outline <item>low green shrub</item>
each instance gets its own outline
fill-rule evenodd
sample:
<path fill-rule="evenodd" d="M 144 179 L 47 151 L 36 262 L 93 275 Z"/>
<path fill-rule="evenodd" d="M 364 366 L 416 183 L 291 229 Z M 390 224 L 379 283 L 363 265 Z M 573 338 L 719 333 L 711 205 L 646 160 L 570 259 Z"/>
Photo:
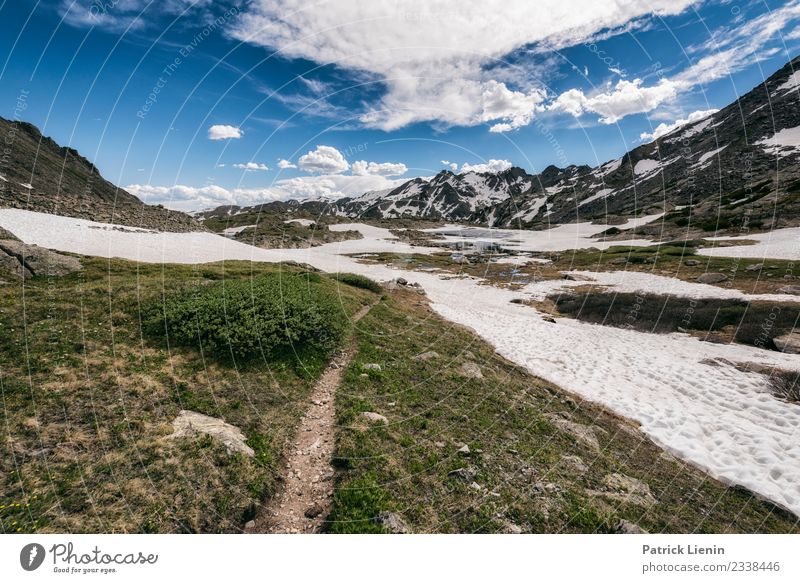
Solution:
<path fill-rule="evenodd" d="M 268 357 L 276 357 L 293 354 L 323 355 L 329 353 L 340 341 L 346 329 L 348 319 L 335 295 L 321 284 L 321 278 L 312 278 L 302 274 L 283 274 L 266 274 L 253 280 L 225 281 L 215 282 L 187 292 L 176 292 L 151 303 L 144 311 L 142 321 L 144 333 L 154 337 L 166 338 L 171 344 L 199 348 L 206 354 L 218 357 L 250 358 L 262 354 Z"/>
<path fill-rule="evenodd" d="M 361 275 L 349 273 L 337 273 L 333 276 L 337 281 L 355 287 L 368 290 L 377 293 L 381 293 L 382 289 L 380 285 L 373 280 Z"/>

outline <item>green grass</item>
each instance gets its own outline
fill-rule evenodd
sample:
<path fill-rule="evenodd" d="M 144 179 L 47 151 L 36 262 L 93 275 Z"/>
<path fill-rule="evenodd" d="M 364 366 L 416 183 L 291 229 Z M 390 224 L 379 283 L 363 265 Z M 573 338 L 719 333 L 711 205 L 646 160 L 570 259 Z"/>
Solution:
<path fill-rule="evenodd" d="M 33 278 L 25 283 L 0 286 L 0 397 L 2 401 L 0 444 L 0 532 L 235 532 L 253 515 L 256 504 L 274 491 L 282 454 L 294 432 L 320 370 L 317 360 L 260 354 L 242 366 L 201 352 L 194 346 L 167 345 L 142 333 L 143 308 L 178 291 L 188 298 L 203 296 L 204 290 L 223 284 L 248 288 L 264 278 L 288 277 L 308 281 L 298 268 L 279 265 L 233 262 L 195 266 L 139 264 L 117 260 L 83 259 L 84 272 L 61 278 Z M 221 418 L 241 429 L 256 454 L 254 458 L 229 454 L 210 438 L 166 440 L 174 418 L 182 408 Z M 317 275 L 308 287 L 330 296 L 345 319 L 375 299 L 371 292 L 344 285 L 324 275 Z"/>
<path fill-rule="evenodd" d="M 368 290 L 377 293 L 381 293 L 382 289 L 380 285 L 373 280 L 361 275 L 349 273 L 337 273 L 332 275 L 337 281 L 355 287 Z"/>
<path fill-rule="evenodd" d="M 623 421 L 596 406 L 568 394 L 499 357 L 492 348 L 468 331 L 432 315 L 423 299 L 409 291 L 392 291 L 359 322 L 357 335 L 359 352 L 345 374 L 337 396 L 338 436 L 335 453 L 338 470 L 334 507 L 329 526 L 330 532 L 376 532 L 382 528 L 374 519 L 381 512 L 399 513 L 414 532 L 505 532 L 514 524 L 525 532 L 612 532 L 622 518 L 653 532 L 799 532 L 796 518 L 738 488 L 730 488 L 671 457 Z M 595 493 L 605 490 L 603 479 L 611 473 L 620 473 L 646 483 L 659 503 L 647 508 Z M 560 427 L 553 419 L 561 418 L 593 428 L 600 444 L 599 452 Z M 466 379 L 458 373 L 465 360 L 479 363 L 484 379 Z M 370 410 L 388 417 L 389 426 L 367 424 L 359 414 Z M 447 474 L 460 468 L 469 469 L 480 489 Z M 362 376 L 365 363 L 379 363 L 382 368 L 379 376 Z M 413 357 L 433 349 L 440 356 L 423 362 Z M 587 470 L 576 469 L 565 456 L 578 456 Z M 472 452 L 466 457 L 456 452 L 465 443 Z"/>

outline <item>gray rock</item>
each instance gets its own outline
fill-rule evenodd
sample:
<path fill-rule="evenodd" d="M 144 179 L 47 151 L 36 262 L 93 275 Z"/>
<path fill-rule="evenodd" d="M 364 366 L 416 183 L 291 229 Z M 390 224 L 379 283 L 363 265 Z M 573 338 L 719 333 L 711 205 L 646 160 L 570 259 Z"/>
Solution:
<path fill-rule="evenodd" d="M 694 259 L 689 259 L 684 261 L 684 265 L 689 266 L 696 266 L 701 264 L 701 261 Z"/>
<path fill-rule="evenodd" d="M 628 264 L 628 259 L 625 257 L 619 257 L 614 259 L 609 263 L 616 265 Z"/>
<path fill-rule="evenodd" d="M 557 323 L 555 319 L 553 317 L 547 316 L 542 316 L 542 320 L 549 323 Z"/>
<path fill-rule="evenodd" d="M 324 508 L 318 504 L 314 504 L 305 510 L 304 516 L 309 519 L 313 519 L 315 518 L 324 512 Z"/>
<path fill-rule="evenodd" d="M 752 272 L 756 271 L 760 271 L 763 269 L 764 265 L 763 263 L 759 263 L 757 264 L 751 265 L 746 267 L 745 270 L 748 271 Z"/>
<path fill-rule="evenodd" d="M 615 528 L 615 532 L 619 534 L 648 534 L 648 532 L 636 524 L 626 520 L 622 519 L 618 523 Z"/>
<path fill-rule="evenodd" d="M 434 351 L 428 351 L 415 356 L 414 355 L 413 359 L 419 361 L 428 361 L 439 357 L 438 353 Z"/>
<path fill-rule="evenodd" d="M 462 364 L 461 369 L 461 375 L 468 378 L 481 379 L 483 378 L 483 375 L 479 365 L 471 361 L 467 361 Z"/>
<path fill-rule="evenodd" d="M 784 281 L 785 280 L 791 280 L 795 279 L 793 275 L 787 274 L 783 276 Z"/>
<path fill-rule="evenodd" d="M 634 504 L 645 507 L 651 506 L 657 502 L 647 484 L 635 478 L 617 473 L 607 475 L 603 480 L 603 484 L 609 489 L 600 494 L 606 497 L 622 502 Z"/>
<path fill-rule="evenodd" d="M 19 260 L 12 256 L 6 254 L 0 250 L 0 271 L 10 273 L 11 275 L 21 279 L 27 278 L 32 276 L 32 273 L 26 268 L 23 265 Z"/>
<path fill-rule="evenodd" d="M 173 421 L 173 433 L 166 437 L 170 439 L 175 439 L 195 436 L 201 434 L 208 435 L 225 445 L 228 454 L 241 453 L 249 457 L 254 457 L 254 450 L 245 443 L 246 438 L 239 428 L 229 424 L 220 419 L 208 416 L 192 411 L 182 410 Z"/>
<path fill-rule="evenodd" d="M 35 245 L 30 245 L 14 240 L 0 240 L 0 252 L 16 260 L 21 264 L 23 269 L 36 276 L 63 276 L 83 269 L 80 261 L 76 258 L 60 254 Z"/>
<path fill-rule="evenodd" d="M 363 370 L 368 370 L 381 371 L 382 369 L 380 365 L 376 363 L 367 363 L 369 364 L 364 364 L 362 367 Z"/>
<path fill-rule="evenodd" d="M 563 455 L 561 458 L 561 465 L 567 469 L 581 474 L 586 472 L 589 468 L 581 457 L 574 455 Z"/>
<path fill-rule="evenodd" d="M 531 488 L 533 493 L 538 494 L 553 494 L 563 491 L 562 487 L 555 483 L 551 482 L 535 482 Z"/>
<path fill-rule="evenodd" d="M 471 454 L 471 450 L 467 444 L 466 444 L 457 450 L 457 453 L 462 454 L 460 455 L 468 456 Z"/>
<path fill-rule="evenodd" d="M 400 277 L 395 280 L 398 285 L 405 286 L 408 284 L 407 280 L 404 278 Z"/>
<path fill-rule="evenodd" d="M 250 530 L 254 528 L 255 526 L 255 521 L 253 520 L 249 520 L 251 521 L 246 522 L 245 527 L 244 525 L 245 530 Z"/>
<path fill-rule="evenodd" d="M 728 276 L 724 274 L 716 272 L 708 272 L 710 273 L 705 273 L 697 277 L 696 280 L 698 283 L 709 284 L 713 284 L 720 283 L 728 279 Z"/>
<path fill-rule="evenodd" d="M 787 286 L 783 286 L 777 290 L 779 293 L 795 295 L 800 295 L 800 286 L 796 285 L 791 285 Z"/>
<path fill-rule="evenodd" d="M 451 471 L 447 474 L 449 478 L 454 478 L 459 480 L 465 483 L 469 484 L 473 482 L 476 474 L 473 470 L 466 468 L 462 467 Z"/>
<path fill-rule="evenodd" d="M 371 422 L 378 422 L 382 423 L 387 426 L 389 420 L 384 416 L 380 414 L 373 412 L 362 412 L 361 416 Z"/>
<path fill-rule="evenodd" d="M 391 512 L 380 512 L 375 518 L 375 522 L 384 528 L 388 532 L 394 534 L 406 534 L 411 533 L 411 530 L 407 524 L 398 514 Z"/>
<path fill-rule="evenodd" d="M 785 353 L 796 354 L 800 354 L 800 332 L 793 331 L 787 334 L 779 336 L 773 338 L 773 342 L 777 349 Z"/>
<path fill-rule="evenodd" d="M 562 418 L 552 413 L 548 417 L 552 423 L 562 430 L 572 434 L 578 440 L 586 444 L 594 451 L 600 451 L 600 444 L 594 431 L 591 427 L 577 423 Z"/>

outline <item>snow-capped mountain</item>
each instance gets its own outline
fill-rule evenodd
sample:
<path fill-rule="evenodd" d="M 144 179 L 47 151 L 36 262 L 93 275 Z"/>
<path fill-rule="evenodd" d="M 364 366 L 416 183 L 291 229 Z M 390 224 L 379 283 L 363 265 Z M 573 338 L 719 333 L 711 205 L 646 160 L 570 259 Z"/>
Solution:
<path fill-rule="evenodd" d="M 357 198 L 340 200 L 336 204 L 337 212 L 344 215 L 378 218 L 389 218 L 412 217 L 461 221 L 476 220 L 478 214 L 511 198 L 530 192 L 535 178 L 519 168 L 511 168 L 499 173 L 478 173 L 472 172 L 456 175 L 449 171 L 443 171 L 430 179 L 416 178 L 392 190 L 368 192 Z"/>
<path fill-rule="evenodd" d="M 415 178 L 390 191 L 370 192 L 360 197 L 340 200 L 335 205 L 337 214 L 369 218 L 417 217 L 525 228 L 617 215 L 628 216 L 647 211 L 668 210 L 667 219 L 677 227 L 695 226 L 707 230 L 752 228 L 797 224 L 800 217 L 800 58 L 796 58 L 734 103 L 707 117 L 680 127 L 650 143 L 643 144 L 616 159 L 594 168 L 587 166 L 549 167 L 534 176 L 517 167 L 497 174 L 472 172 L 457 175 L 445 170 L 429 180 Z"/>
<path fill-rule="evenodd" d="M 665 211 L 665 223 L 651 228 L 702 231 L 758 229 L 800 225 L 800 56 L 732 104 L 707 117 L 686 124 L 595 168 L 587 165 L 560 168 L 551 165 L 536 175 L 515 166 L 499 173 L 455 173 L 445 170 L 430 178 L 414 178 L 393 189 L 370 192 L 336 201 L 276 202 L 246 208 L 224 207 L 200 215 L 248 212 L 307 212 L 315 215 L 330 213 L 353 218 L 418 218 L 518 228 L 544 228 L 554 224 Z"/>

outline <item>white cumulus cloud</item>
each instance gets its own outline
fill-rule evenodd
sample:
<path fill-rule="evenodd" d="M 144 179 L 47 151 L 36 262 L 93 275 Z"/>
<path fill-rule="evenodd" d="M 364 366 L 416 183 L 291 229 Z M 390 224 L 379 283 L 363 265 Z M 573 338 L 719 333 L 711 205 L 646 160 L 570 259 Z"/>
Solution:
<path fill-rule="evenodd" d="M 314 150 L 312 150 L 298 159 L 298 167 L 303 170 L 308 172 L 320 174 L 338 174 L 347 171 L 350 166 L 340 151 L 330 146 L 320 145 Z"/>
<path fill-rule="evenodd" d="M 297 166 L 289 161 L 289 160 L 284 159 L 280 159 L 277 164 L 280 169 L 292 169 L 297 168 Z"/>
<path fill-rule="evenodd" d="M 361 175 L 326 174 L 315 176 L 305 176 L 277 181 L 269 187 L 259 188 L 237 188 L 229 189 L 215 185 L 196 187 L 185 185 L 162 186 L 146 184 L 132 184 L 125 187 L 127 191 L 150 204 L 161 204 L 173 210 L 192 211 L 224 205 L 250 206 L 273 201 L 295 199 L 322 199 L 335 200 L 346 196 L 353 197 L 368 191 L 393 188 L 403 183 L 407 179 L 394 179 L 375 174 Z"/>
<path fill-rule="evenodd" d="M 406 173 L 408 169 L 406 165 L 401 163 L 384 163 L 368 162 L 360 159 L 359 161 L 353 162 L 351 170 L 353 175 L 362 176 L 370 175 L 389 176 L 400 176 Z"/>
<path fill-rule="evenodd" d="M 707 110 L 699 110 L 691 113 L 686 118 L 675 120 L 672 124 L 661 123 L 650 133 L 645 132 L 640 134 L 640 139 L 644 141 L 653 141 L 672 132 L 682 126 L 699 121 L 717 112 L 719 109 L 711 109 Z"/>
<path fill-rule="evenodd" d="M 488 123 L 492 132 L 510 131 L 530 123 L 545 95 L 540 86 L 501 60 L 518 50 L 538 43 L 551 49 L 573 46 L 599 33 L 623 26 L 649 15 L 665 16 L 679 13 L 696 0 L 618 0 L 608 4 L 593 0 L 539 0 L 533 8 L 529 0 L 405 0 L 401 2 L 373 0 L 326 1 L 310 4 L 304 0 L 253 0 L 229 32 L 235 39 L 275 49 L 284 57 L 307 59 L 364 74 L 381 82 L 387 92 L 360 117 L 363 124 L 390 131 L 420 121 L 467 126 Z"/>
<path fill-rule="evenodd" d="M 637 78 L 631 81 L 623 79 L 619 80 L 616 85 L 606 90 L 593 93 L 587 96 L 584 92 L 578 89 L 571 89 L 561 94 L 548 108 L 555 110 L 560 110 L 577 117 L 587 112 L 595 113 L 600 116 L 600 122 L 606 124 L 612 124 L 629 115 L 636 113 L 643 113 L 651 111 L 663 103 L 675 98 L 679 90 L 686 88 L 682 83 L 667 79 L 663 79 L 654 85 L 644 86 L 642 80 Z"/>
<path fill-rule="evenodd" d="M 162 204 L 166 207 L 175 210 L 189 211 L 224 205 L 251 205 L 286 198 L 286 193 L 280 189 L 270 188 L 260 188 L 246 189 L 242 188 L 228 189 L 215 185 L 196 187 L 184 185 L 162 186 L 146 184 L 132 184 L 125 187 L 127 191 L 150 204 Z"/>
<path fill-rule="evenodd" d="M 221 125 L 213 125 L 208 128 L 208 138 L 212 140 L 237 139 L 241 138 L 244 133 L 239 127 L 228 125 Z"/>
<path fill-rule="evenodd" d="M 512 163 L 507 160 L 490 159 L 487 162 L 478 164 L 472 164 L 466 163 L 462 164 L 460 172 L 463 173 L 469 172 L 482 173 L 498 173 L 507 170 L 512 167 Z"/>
<path fill-rule="evenodd" d="M 243 169 L 247 171 L 265 171 L 269 170 L 268 166 L 262 163 L 248 162 L 246 163 L 239 163 L 233 164 L 233 167 L 239 169 Z"/>

